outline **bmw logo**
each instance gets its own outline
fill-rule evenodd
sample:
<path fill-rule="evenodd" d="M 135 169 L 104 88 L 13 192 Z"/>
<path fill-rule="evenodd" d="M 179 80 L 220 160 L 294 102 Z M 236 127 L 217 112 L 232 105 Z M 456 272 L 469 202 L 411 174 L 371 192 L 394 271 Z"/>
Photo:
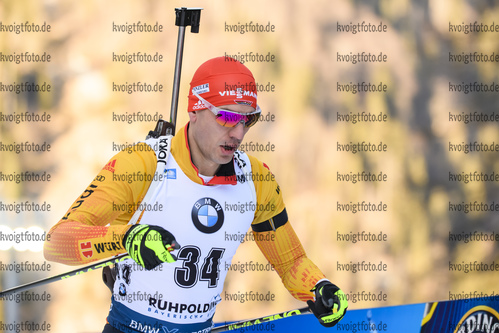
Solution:
<path fill-rule="evenodd" d="M 121 296 L 125 296 L 126 294 L 126 288 L 124 284 L 122 283 L 120 283 L 119 290 L 119 295 Z"/>
<path fill-rule="evenodd" d="M 224 214 L 221 205 L 214 199 L 204 197 L 206 198 L 199 199 L 193 206 L 191 214 L 192 219 L 195 227 L 200 231 L 207 234 L 213 233 L 217 231 L 222 227 L 224 220 Z"/>

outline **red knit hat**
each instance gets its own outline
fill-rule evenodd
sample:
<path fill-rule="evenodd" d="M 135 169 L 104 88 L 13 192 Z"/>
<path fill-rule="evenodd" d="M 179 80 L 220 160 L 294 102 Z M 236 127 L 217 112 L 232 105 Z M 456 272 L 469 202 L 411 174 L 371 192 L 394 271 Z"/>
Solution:
<path fill-rule="evenodd" d="M 209 60 L 202 64 L 196 71 L 190 84 L 188 111 L 196 111 L 206 108 L 192 92 L 195 92 L 202 97 L 215 106 L 238 104 L 250 105 L 256 109 L 257 103 L 257 91 L 254 77 L 248 68 L 238 61 L 230 57 L 218 57 Z"/>

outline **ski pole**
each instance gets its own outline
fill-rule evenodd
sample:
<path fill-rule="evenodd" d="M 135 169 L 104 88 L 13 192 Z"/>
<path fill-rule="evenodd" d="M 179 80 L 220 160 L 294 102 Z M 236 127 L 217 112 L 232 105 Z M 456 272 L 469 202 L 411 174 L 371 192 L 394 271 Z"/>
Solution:
<path fill-rule="evenodd" d="M 248 320 L 241 321 L 216 327 L 211 330 L 212 333 L 220 332 L 229 331 L 235 330 L 254 325 L 263 324 L 277 320 L 293 316 L 305 314 L 310 312 L 309 306 L 304 308 L 294 309 L 296 310 L 285 311 L 280 313 Z"/>
<path fill-rule="evenodd" d="M 0 292 L 0 298 L 4 297 L 11 294 L 27 290 L 32 288 L 50 283 L 68 278 L 85 273 L 91 271 L 95 269 L 99 269 L 119 262 L 125 259 L 130 258 L 128 254 L 126 253 L 109 259 L 80 268 L 76 269 L 72 271 L 60 274 L 59 275 L 43 279 L 29 283 L 19 286 L 8 289 Z"/>

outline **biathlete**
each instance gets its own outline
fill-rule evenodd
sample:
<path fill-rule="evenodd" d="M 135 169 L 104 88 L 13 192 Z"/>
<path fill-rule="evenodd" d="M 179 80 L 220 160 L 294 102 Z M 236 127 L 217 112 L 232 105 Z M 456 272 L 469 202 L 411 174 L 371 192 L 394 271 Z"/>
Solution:
<path fill-rule="evenodd" d="M 72 265 L 79 265 L 129 252 L 130 258 L 117 263 L 111 308 L 103 332 L 210 332 L 213 325 L 212 319 L 222 291 L 227 272 L 240 241 L 227 238 L 226 234 L 244 234 L 251 227 L 257 245 L 279 275 L 292 296 L 307 303 L 322 325 L 332 328 L 344 315 L 348 306 L 344 293 L 327 279 L 319 269 L 307 256 L 289 221 L 280 188 L 267 166 L 255 158 L 237 150 L 245 134 L 258 121 L 261 111 L 257 103 L 257 93 L 254 77 L 246 66 L 229 57 L 218 57 L 203 63 L 196 71 L 190 84 L 188 99 L 189 122 L 174 136 L 152 137 L 116 154 L 104 167 L 58 223 L 50 229 L 50 240 L 43 245 L 46 260 Z M 244 202 L 253 203 L 248 210 L 229 210 L 224 207 Z M 139 223 L 128 224 L 137 210 L 140 215 Z M 129 302 L 130 296 L 135 294 L 148 296 Z M 146 175 L 133 181 L 123 175 Z M 251 174 L 263 175 L 254 180 Z"/>

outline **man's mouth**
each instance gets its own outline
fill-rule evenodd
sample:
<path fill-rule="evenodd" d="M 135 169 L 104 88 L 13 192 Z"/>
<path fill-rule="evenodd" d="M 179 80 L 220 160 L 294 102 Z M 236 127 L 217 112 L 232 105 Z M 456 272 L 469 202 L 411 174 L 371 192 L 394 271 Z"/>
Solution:
<path fill-rule="evenodd" d="M 223 144 L 225 145 L 221 145 L 222 149 L 226 152 L 231 153 L 235 152 L 238 146 L 237 144 Z"/>

